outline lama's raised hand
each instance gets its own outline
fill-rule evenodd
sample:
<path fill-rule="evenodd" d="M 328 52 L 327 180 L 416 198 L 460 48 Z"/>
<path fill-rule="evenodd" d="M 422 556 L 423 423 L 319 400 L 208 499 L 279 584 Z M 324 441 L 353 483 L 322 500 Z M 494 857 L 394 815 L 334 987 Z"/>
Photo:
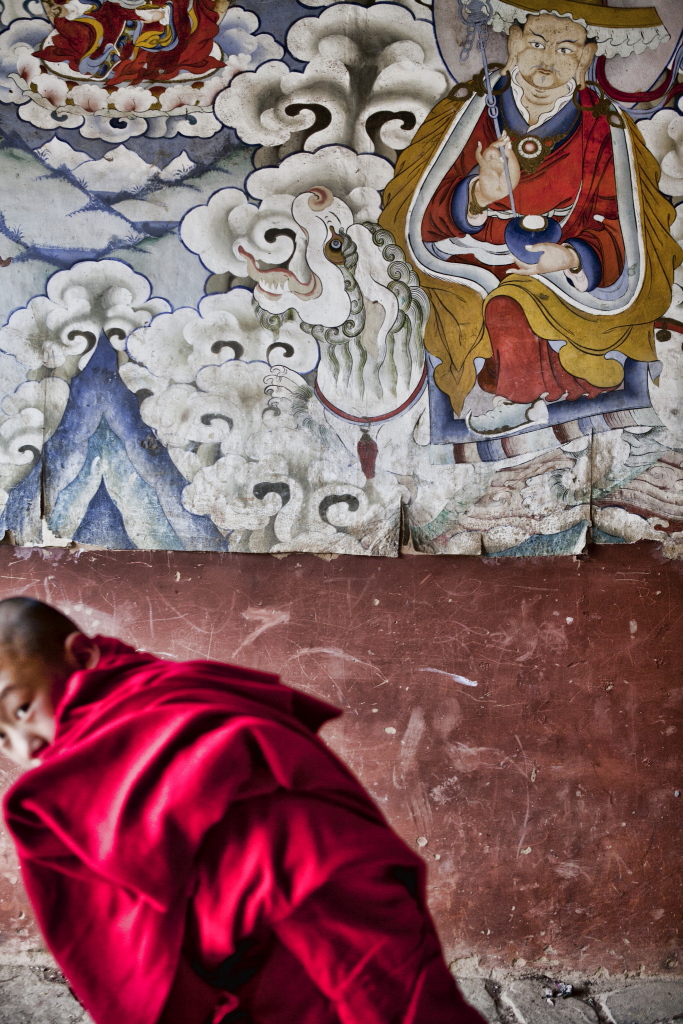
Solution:
<path fill-rule="evenodd" d="M 500 138 L 484 150 L 481 141 L 478 142 L 475 155 L 479 168 L 479 176 L 474 185 L 474 197 L 481 206 L 485 207 L 504 198 L 508 195 L 508 188 L 501 150 L 503 146 L 507 160 L 512 188 L 516 188 L 520 178 L 520 166 L 508 134 L 504 131 Z"/>

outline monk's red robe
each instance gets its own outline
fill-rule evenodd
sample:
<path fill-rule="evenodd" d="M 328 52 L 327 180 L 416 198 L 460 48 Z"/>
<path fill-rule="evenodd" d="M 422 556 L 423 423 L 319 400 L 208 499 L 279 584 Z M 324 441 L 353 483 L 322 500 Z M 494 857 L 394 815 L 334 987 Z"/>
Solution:
<path fill-rule="evenodd" d="M 444 962 L 425 900 L 425 873 L 422 861 L 394 834 L 355 778 L 314 734 L 321 724 L 340 712 L 280 684 L 275 676 L 211 662 L 170 663 L 107 638 L 96 638 L 103 654 L 95 669 L 75 673 L 56 699 L 56 740 L 42 754 L 42 764 L 22 776 L 5 797 L 5 818 L 17 845 L 25 884 L 46 941 L 77 995 L 98 1024 L 202 1024 L 206 1021 L 274 1024 L 482 1024 L 480 1016 L 464 1003 Z"/>

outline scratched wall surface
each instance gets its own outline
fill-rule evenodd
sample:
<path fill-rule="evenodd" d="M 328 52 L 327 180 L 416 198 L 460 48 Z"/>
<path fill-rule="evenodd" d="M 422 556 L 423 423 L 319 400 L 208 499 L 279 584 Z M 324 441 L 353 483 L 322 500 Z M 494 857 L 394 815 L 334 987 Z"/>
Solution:
<path fill-rule="evenodd" d="M 422 557 L 371 559 L 181 553 L 107 552 L 0 548 L 0 595 L 29 594 L 54 601 L 89 632 L 115 633 L 131 644 L 171 657 L 229 659 L 281 674 L 284 681 L 343 707 L 343 718 L 325 729 L 326 738 L 358 774 L 398 830 L 428 863 L 430 899 L 449 959 L 478 956 L 483 967 L 557 967 L 569 971 L 678 969 L 681 899 L 680 846 L 680 710 L 683 699 L 680 635 L 683 564 L 664 559 L 650 544 L 591 549 L 587 559 L 484 559 Z M 0 952 L 11 955 L 40 943 L 7 840 L 0 852 Z"/>

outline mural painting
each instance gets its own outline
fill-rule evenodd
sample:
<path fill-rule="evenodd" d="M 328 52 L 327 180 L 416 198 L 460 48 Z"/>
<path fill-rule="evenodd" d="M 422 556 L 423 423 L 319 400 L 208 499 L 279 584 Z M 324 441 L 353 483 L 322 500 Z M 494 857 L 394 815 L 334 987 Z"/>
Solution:
<path fill-rule="evenodd" d="M 0 13 L 0 503 L 4 533 L 18 543 L 254 552 L 395 555 L 401 550 L 450 554 L 529 555 L 578 553 L 587 544 L 658 540 L 670 557 L 683 553 L 683 10 L 676 0 L 649 5 L 576 0 L 404 0 L 400 3 L 191 0 L 4 0 Z"/>

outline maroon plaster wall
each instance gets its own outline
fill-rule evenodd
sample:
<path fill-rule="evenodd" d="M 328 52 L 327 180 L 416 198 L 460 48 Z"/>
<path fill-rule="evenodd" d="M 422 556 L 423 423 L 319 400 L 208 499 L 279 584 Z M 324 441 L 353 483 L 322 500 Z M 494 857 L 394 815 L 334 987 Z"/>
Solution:
<path fill-rule="evenodd" d="M 0 547 L 0 596 L 23 592 L 54 601 L 89 631 L 115 633 L 128 642 L 172 657 L 234 660 L 282 674 L 284 680 L 346 708 L 342 721 L 327 728 L 326 737 L 358 773 L 407 842 L 428 839 L 420 849 L 429 866 L 430 896 L 449 958 L 476 954 L 486 966 L 510 966 L 515 958 L 557 970 L 676 970 L 681 917 L 680 823 L 683 783 L 680 762 L 682 564 L 664 560 L 654 545 L 594 548 L 586 559 L 499 559 L 408 557 L 399 559 L 287 557 L 177 553 L 45 551 Z M 0 860 L 0 937 L 7 950 L 35 936 L 12 862 Z"/>

